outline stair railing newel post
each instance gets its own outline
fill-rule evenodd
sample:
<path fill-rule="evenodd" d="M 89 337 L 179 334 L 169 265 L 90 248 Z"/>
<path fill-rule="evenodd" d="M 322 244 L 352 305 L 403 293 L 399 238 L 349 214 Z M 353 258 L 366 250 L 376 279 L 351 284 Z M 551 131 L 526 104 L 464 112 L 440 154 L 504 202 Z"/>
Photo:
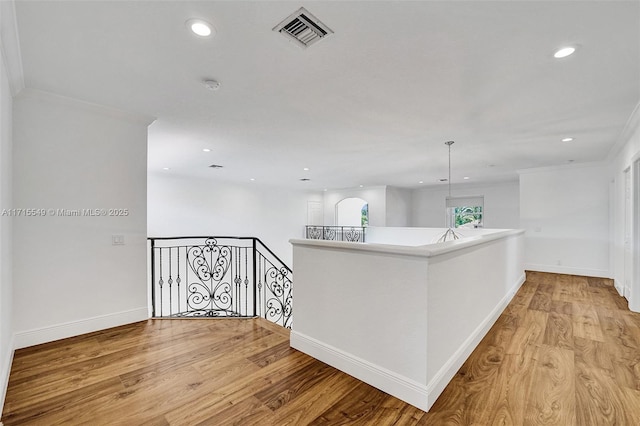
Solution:
<path fill-rule="evenodd" d="M 256 316 L 257 308 L 257 272 L 256 268 L 257 262 L 257 245 L 256 238 L 252 238 L 253 255 L 252 262 L 252 267 L 253 289 L 253 316 Z"/>
<path fill-rule="evenodd" d="M 152 317 L 156 316 L 155 290 L 155 275 L 156 277 L 155 270 L 155 239 L 151 238 L 150 241 L 151 252 L 150 256 L 151 266 L 151 286 L 152 308 Z"/>

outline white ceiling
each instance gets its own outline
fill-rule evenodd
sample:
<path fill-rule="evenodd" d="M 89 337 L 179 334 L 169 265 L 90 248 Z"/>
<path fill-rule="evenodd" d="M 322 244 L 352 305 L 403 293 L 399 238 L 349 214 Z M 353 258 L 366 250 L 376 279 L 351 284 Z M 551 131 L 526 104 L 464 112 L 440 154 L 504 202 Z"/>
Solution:
<path fill-rule="evenodd" d="M 149 171 L 238 182 L 313 189 L 379 185 L 410 187 L 435 184 L 447 174 L 447 140 L 456 140 L 452 148 L 452 181 L 483 182 L 516 179 L 518 169 L 604 160 L 640 99 L 640 2 L 580 1 L 221 1 L 16 1 L 16 13 L 26 86 L 158 118 L 149 131 Z M 271 29 L 303 5 L 335 33 L 304 50 Z M 206 39 L 195 37 L 184 25 L 189 18 L 200 18 L 215 24 L 217 36 Z M 578 53 L 561 60 L 553 59 L 554 49 L 567 44 L 579 44 Z M 202 80 L 217 79 L 222 87 L 216 92 L 204 88 Z M 575 137 L 572 143 L 559 142 L 563 137 Z M 224 165 L 222 169 L 207 168 L 211 164 Z"/>

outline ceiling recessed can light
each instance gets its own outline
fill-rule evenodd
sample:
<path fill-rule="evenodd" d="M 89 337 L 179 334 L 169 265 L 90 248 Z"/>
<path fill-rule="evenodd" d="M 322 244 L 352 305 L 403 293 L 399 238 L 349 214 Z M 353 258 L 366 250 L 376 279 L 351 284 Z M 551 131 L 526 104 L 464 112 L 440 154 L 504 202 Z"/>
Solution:
<path fill-rule="evenodd" d="M 220 87 L 220 83 L 217 81 L 212 79 L 208 79 L 203 81 L 203 85 L 208 89 L 212 91 L 217 91 Z"/>
<path fill-rule="evenodd" d="M 304 167 L 303 169 L 304 171 L 308 171 L 311 170 L 307 167 Z"/>
<path fill-rule="evenodd" d="M 208 148 L 205 148 L 201 151 L 205 152 L 209 152 L 212 150 Z"/>
<path fill-rule="evenodd" d="M 359 185 L 360 188 L 363 188 L 365 186 L 363 185 Z"/>
<path fill-rule="evenodd" d="M 572 46 L 567 46 L 556 50 L 553 56 L 558 59 L 564 58 L 569 56 L 572 54 L 576 51 L 576 47 Z"/>
<path fill-rule="evenodd" d="M 467 176 L 466 176 L 462 178 L 465 180 L 469 180 L 471 178 Z"/>
<path fill-rule="evenodd" d="M 574 138 L 570 137 L 566 137 L 568 138 L 564 138 L 560 141 L 565 142 L 570 142 L 574 140 Z"/>
<path fill-rule="evenodd" d="M 168 167 L 164 167 L 163 170 L 170 170 L 170 168 Z"/>
<path fill-rule="evenodd" d="M 186 22 L 186 26 L 195 34 L 200 37 L 204 38 L 213 36 L 215 34 L 215 30 L 213 26 L 209 23 L 203 20 L 199 19 L 190 19 Z"/>
<path fill-rule="evenodd" d="M 417 183 L 422 184 L 424 183 L 424 181 L 420 181 Z"/>

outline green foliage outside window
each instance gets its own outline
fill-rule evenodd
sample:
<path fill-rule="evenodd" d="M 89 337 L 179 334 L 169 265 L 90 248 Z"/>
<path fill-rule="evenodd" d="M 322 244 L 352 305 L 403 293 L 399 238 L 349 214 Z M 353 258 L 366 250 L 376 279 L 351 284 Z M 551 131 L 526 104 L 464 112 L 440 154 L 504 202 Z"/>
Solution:
<path fill-rule="evenodd" d="M 482 206 L 476 206 L 472 207 L 468 206 L 463 207 L 454 207 L 455 227 L 457 228 L 468 224 L 472 224 L 475 226 L 482 226 Z"/>
<path fill-rule="evenodd" d="M 361 226 L 364 227 L 368 226 L 369 219 L 368 216 L 368 204 L 366 204 L 362 207 L 361 212 Z"/>

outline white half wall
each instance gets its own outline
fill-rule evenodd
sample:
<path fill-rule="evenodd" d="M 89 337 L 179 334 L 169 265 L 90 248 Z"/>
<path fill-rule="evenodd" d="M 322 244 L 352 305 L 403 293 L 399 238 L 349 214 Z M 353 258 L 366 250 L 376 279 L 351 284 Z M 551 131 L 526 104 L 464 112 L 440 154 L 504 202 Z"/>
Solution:
<path fill-rule="evenodd" d="M 473 350 L 495 322 L 525 279 L 523 265 L 523 230 L 501 230 L 458 241 L 416 247 L 397 245 L 309 240 L 293 240 L 295 280 L 295 318 L 291 335 L 291 346 L 424 410 L 428 410 Z M 389 234 L 395 234 L 397 229 L 410 232 L 408 228 L 392 228 Z M 423 235 L 426 230 L 416 230 Z"/>
<path fill-rule="evenodd" d="M 288 265 L 292 266 L 292 249 L 288 241 L 292 238 L 304 238 L 304 226 L 306 225 L 308 201 L 322 202 L 322 193 L 302 191 L 296 192 L 292 190 L 254 185 L 242 185 L 212 180 L 185 178 L 167 174 L 149 174 L 148 193 L 148 233 L 149 237 L 176 236 L 227 236 L 258 237 Z"/>
<path fill-rule="evenodd" d="M 519 205 L 520 201 L 518 180 L 492 184 L 466 184 L 452 185 L 452 196 L 484 196 L 484 215 L 483 222 L 485 228 L 508 229 L 516 229 L 520 227 Z M 445 216 L 445 202 L 449 189 L 445 186 L 437 186 L 418 189 L 414 190 L 411 213 L 411 222 L 409 226 L 420 227 L 446 227 Z"/>
<path fill-rule="evenodd" d="M 147 318 L 146 259 L 146 165 L 147 127 L 151 120 L 103 107 L 51 94 L 25 89 L 14 100 L 13 207 L 17 209 L 37 209 L 37 214 L 30 216 L 24 214 L 14 217 L 13 254 L 14 267 L 13 312 L 16 348 L 28 346 Z M 112 245 L 113 235 L 124 237 L 124 245 Z M 98 210 L 97 216 L 88 214 L 88 209 Z"/>
<path fill-rule="evenodd" d="M 604 164 L 578 164 L 556 167 L 524 170 L 520 172 L 520 227 L 526 229 L 525 244 L 525 269 L 537 271 L 601 277 L 610 277 L 609 258 L 609 181 Z"/>

